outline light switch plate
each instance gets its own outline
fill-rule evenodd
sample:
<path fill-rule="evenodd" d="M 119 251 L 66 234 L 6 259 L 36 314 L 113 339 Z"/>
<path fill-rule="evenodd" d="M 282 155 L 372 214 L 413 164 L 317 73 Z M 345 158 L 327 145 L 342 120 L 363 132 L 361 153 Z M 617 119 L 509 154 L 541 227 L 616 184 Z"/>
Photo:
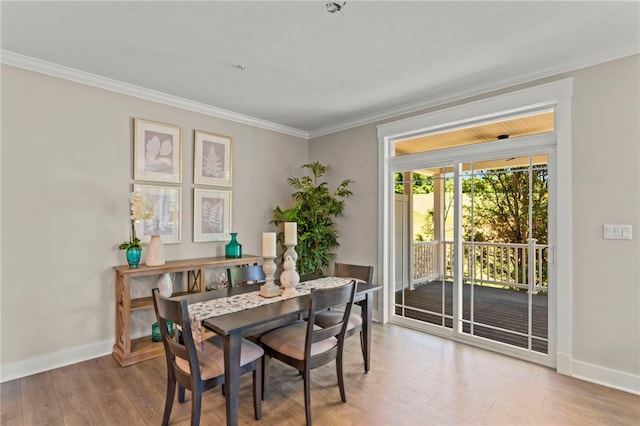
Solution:
<path fill-rule="evenodd" d="M 632 225 L 604 224 L 603 237 L 605 239 L 613 239 L 632 240 Z"/>

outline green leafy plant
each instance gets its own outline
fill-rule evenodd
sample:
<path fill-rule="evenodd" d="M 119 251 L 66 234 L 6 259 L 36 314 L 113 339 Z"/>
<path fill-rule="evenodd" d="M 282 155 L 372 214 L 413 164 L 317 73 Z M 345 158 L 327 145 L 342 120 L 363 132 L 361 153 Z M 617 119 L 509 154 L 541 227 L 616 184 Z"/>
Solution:
<path fill-rule="evenodd" d="M 273 212 L 273 218 L 271 222 L 277 226 L 285 222 L 297 222 L 298 243 L 295 249 L 298 254 L 297 269 L 301 275 L 314 274 L 320 274 L 328 267 L 330 262 L 335 256 L 334 250 L 339 247 L 338 236 L 335 226 L 334 219 L 341 216 L 344 208 L 344 200 L 353 194 L 348 188 L 353 181 L 349 179 L 343 180 L 332 192 L 326 182 L 319 182 L 319 178 L 330 170 L 330 166 L 315 162 L 301 166 L 311 171 L 312 176 L 306 176 L 299 178 L 289 178 L 288 183 L 294 190 L 292 197 L 295 202 L 294 207 L 284 210 L 277 206 Z M 284 246 L 284 233 L 279 231 L 277 238 L 280 244 Z"/>

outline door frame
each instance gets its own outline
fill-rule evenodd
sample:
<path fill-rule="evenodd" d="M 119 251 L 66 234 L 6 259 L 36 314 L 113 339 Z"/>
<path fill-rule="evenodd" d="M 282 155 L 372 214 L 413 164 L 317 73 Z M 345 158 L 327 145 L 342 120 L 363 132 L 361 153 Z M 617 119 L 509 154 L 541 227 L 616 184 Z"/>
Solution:
<path fill-rule="evenodd" d="M 549 279 L 556 283 L 555 303 L 549 305 L 550 314 L 555 318 L 554 325 L 549 331 L 549 365 L 554 366 L 559 373 L 570 375 L 571 333 L 571 292 L 572 288 L 571 257 L 571 100 L 573 79 L 569 78 L 444 109 L 422 115 L 380 125 L 378 129 L 379 151 L 379 229 L 381 237 L 378 265 L 384 290 L 377 306 L 384 322 L 388 322 L 391 314 L 390 308 L 393 297 L 395 269 L 393 261 L 394 191 L 393 170 L 401 168 L 410 169 L 419 158 L 414 155 L 403 157 L 394 157 L 394 142 L 427 133 L 444 132 L 492 120 L 499 121 L 550 109 L 554 111 L 555 154 L 550 157 L 549 173 L 552 184 L 550 191 L 549 210 L 551 214 L 549 218 Z M 434 151 L 425 155 L 441 164 L 447 163 L 448 154 Z M 464 147 L 470 152 L 478 148 L 478 155 L 482 154 L 485 143 L 482 148 Z M 509 143 L 502 141 L 493 143 L 497 147 L 502 143 Z M 422 168 L 425 163 L 420 161 Z"/>

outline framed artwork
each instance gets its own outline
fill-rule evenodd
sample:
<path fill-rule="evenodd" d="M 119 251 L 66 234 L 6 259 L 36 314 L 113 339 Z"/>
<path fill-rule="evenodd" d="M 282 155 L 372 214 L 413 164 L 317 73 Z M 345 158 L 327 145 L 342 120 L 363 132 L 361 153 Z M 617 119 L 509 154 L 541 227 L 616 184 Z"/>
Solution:
<path fill-rule="evenodd" d="M 230 240 L 231 221 L 231 191 L 210 190 L 194 188 L 194 242 L 226 241 Z"/>
<path fill-rule="evenodd" d="M 142 224 L 136 226 L 136 233 L 139 239 L 144 243 L 148 243 L 150 239 L 151 235 L 159 235 L 163 243 L 168 244 L 181 242 L 181 201 L 182 189 L 178 187 L 170 187 L 150 185 L 141 185 L 135 184 L 133 190 L 144 194 L 152 201 L 154 206 L 152 219 L 145 219 Z"/>
<path fill-rule="evenodd" d="M 139 119 L 134 119 L 134 180 L 140 180 L 173 183 L 182 183 L 182 129 L 176 126 Z"/>
<path fill-rule="evenodd" d="M 231 157 L 232 152 L 231 149 L 232 139 L 229 137 L 196 130 L 195 129 L 194 142 L 194 184 L 231 187 L 231 168 L 232 164 Z"/>

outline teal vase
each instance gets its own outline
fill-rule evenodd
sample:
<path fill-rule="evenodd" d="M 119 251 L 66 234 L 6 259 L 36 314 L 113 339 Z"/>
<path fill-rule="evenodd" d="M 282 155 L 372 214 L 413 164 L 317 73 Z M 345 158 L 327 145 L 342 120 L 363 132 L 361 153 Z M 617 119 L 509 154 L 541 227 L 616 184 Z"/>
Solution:
<path fill-rule="evenodd" d="M 238 243 L 237 238 L 237 233 L 231 233 L 231 239 L 225 247 L 225 258 L 242 258 L 242 245 Z"/>
<path fill-rule="evenodd" d="M 134 269 L 138 267 L 140 261 L 141 253 L 141 248 L 139 247 L 131 247 L 126 249 L 126 255 L 127 261 L 130 267 Z"/>

